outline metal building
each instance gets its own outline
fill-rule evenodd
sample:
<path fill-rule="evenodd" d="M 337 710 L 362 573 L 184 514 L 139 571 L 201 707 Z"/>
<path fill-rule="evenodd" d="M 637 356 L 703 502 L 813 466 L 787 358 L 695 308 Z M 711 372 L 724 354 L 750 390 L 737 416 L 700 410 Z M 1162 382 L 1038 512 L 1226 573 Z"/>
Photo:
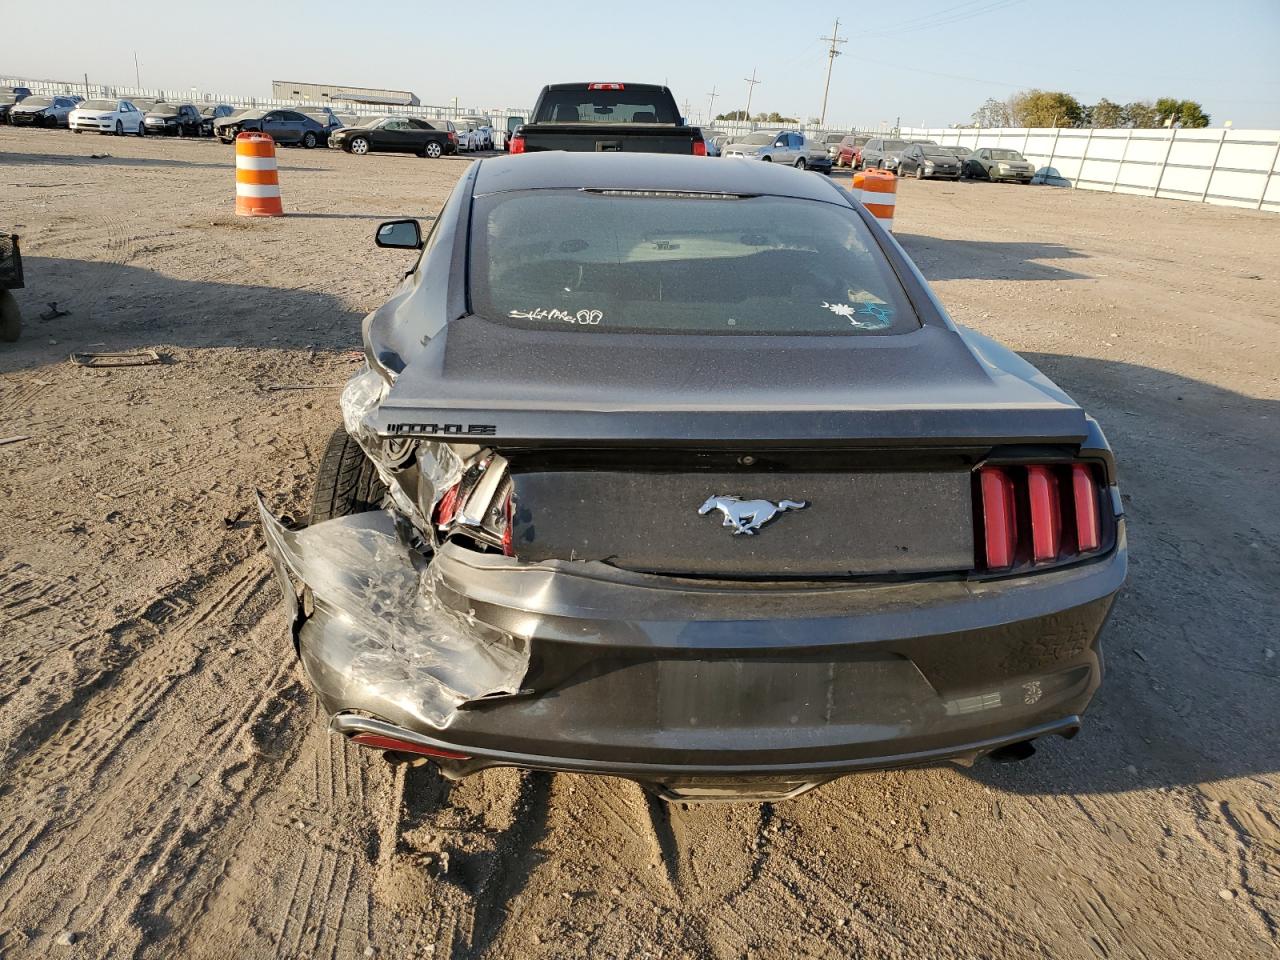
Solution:
<path fill-rule="evenodd" d="M 272 98 L 279 100 L 296 100 L 318 103 L 330 101 L 342 101 L 371 104 L 410 106 L 420 106 L 420 100 L 414 92 L 373 88 L 288 81 L 272 81 Z"/>

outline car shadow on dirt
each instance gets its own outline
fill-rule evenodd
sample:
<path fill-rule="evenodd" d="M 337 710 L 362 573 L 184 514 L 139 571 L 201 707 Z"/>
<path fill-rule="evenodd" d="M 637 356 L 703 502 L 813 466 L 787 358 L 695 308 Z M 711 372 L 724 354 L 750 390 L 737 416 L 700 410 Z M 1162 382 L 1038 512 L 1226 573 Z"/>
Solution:
<path fill-rule="evenodd" d="M 173 278 L 157 271 L 118 263 L 23 256 L 26 288 L 14 291 L 23 313 L 23 332 L 18 342 L 0 343 L 0 374 L 65 362 L 71 352 L 119 352 L 143 349 L 239 347 L 279 350 L 309 348 L 319 352 L 359 348 L 362 313 L 350 309 L 340 298 L 328 292 L 218 281 L 196 282 Z M 51 302 L 68 314 L 44 320 Z M 388 281 L 387 293 L 394 288 L 394 280 Z"/>
<path fill-rule="evenodd" d="M 1280 742 L 1273 736 L 1280 713 L 1280 613 L 1276 605 L 1280 573 L 1280 401 L 1253 398 L 1200 381 L 1135 364 L 1067 355 L 1026 353 L 1025 357 L 1057 382 L 1100 422 L 1115 452 L 1126 515 L 1131 569 L 1101 640 L 1106 666 L 1104 682 L 1073 743 L 1054 738 L 1038 743 L 1039 753 L 1027 763 L 1007 767 L 979 761 L 967 774 L 995 788 L 1022 793 L 1103 793 L 1165 788 L 1243 777 L 1267 777 L 1280 773 Z"/>
<path fill-rule="evenodd" d="M 908 233 L 895 233 L 896 238 L 929 281 L 960 280 L 965 279 L 1059 281 L 1089 279 L 1088 275 L 1052 264 L 1036 262 L 1087 259 L 1086 255 L 1062 244 L 1047 242 L 1011 242 L 943 239 Z"/>
<path fill-rule="evenodd" d="M 18 153 L 0 150 L 0 167 L 30 165 L 75 166 L 93 166 L 97 165 L 164 168 L 207 168 L 230 169 L 235 158 L 219 163 L 162 158 L 113 156 L 108 153 L 114 137 L 98 135 L 102 145 L 92 138 L 85 142 L 100 156 L 33 153 Z"/>

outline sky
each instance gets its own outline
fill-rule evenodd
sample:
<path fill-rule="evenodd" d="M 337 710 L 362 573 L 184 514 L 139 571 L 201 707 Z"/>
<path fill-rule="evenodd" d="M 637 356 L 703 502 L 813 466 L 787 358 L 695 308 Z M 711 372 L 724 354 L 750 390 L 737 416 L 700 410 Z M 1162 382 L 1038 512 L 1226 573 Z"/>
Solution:
<path fill-rule="evenodd" d="M 704 122 L 714 90 L 714 114 L 746 106 L 749 76 L 756 75 L 751 111 L 775 111 L 802 119 L 819 116 L 828 61 L 825 49 L 837 15 L 844 43 L 833 67 L 827 125 L 876 129 L 882 123 L 936 127 L 967 121 L 982 101 L 1032 87 L 1068 91 L 1087 104 L 1103 96 L 1118 103 L 1167 96 L 1200 101 L 1216 126 L 1229 119 L 1236 128 L 1280 129 L 1280 0 L 1080 0 L 1052 5 L 1040 0 L 919 0 L 910 4 L 835 3 L 825 6 L 751 0 L 624 3 L 512 2 L 466 3 L 313 1 L 305 3 L 240 0 L 129 0 L 127 17 L 94 0 L 61 0 L 56 18 L 61 27 L 51 31 L 48 10 L 38 3 L 5 4 L 5 34 L 26 39 L 0 53 L 0 74 L 26 77 L 133 85 L 135 50 L 143 87 L 269 96 L 272 79 L 411 89 L 427 104 L 484 108 L 529 107 L 543 83 L 569 81 L 667 82 L 694 122 Z"/>

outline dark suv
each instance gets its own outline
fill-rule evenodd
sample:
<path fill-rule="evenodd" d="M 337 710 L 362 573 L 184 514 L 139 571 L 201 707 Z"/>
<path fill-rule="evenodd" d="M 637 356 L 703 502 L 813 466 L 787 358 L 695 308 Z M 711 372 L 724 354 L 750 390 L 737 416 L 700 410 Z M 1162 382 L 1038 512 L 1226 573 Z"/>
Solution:
<path fill-rule="evenodd" d="M 191 103 L 174 104 L 170 103 L 160 103 L 147 113 L 144 122 L 147 134 L 151 135 L 194 136 L 199 135 L 201 128 L 201 117 L 197 108 Z"/>

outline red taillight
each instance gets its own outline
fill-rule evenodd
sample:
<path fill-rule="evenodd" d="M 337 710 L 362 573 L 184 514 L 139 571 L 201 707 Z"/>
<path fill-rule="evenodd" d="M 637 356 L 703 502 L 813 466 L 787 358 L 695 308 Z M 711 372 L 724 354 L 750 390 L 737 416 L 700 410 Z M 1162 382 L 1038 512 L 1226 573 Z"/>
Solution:
<path fill-rule="evenodd" d="M 1058 481 L 1048 466 L 1032 465 L 1027 468 L 1027 481 L 1030 504 L 1032 555 L 1035 562 L 1052 561 L 1058 559 L 1061 536 L 1061 520 Z"/>
<path fill-rule="evenodd" d="M 1005 569 L 1013 565 L 1017 533 L 1013 482 L 1004 470 L 997 468 L 984 468 L 980 473 L 986 564 L 988 569 Z"/>
<path fill-rule="evenodd" d="M 439 501 L 436 508 L 435 522 L 438 527 L 444 527 L 451 523 L 457 508 L 461 483 L 450 488 Z"/>
<path fill-rule="evenodd" d="M 510 141 L 509 150 L 510 154 L 521 154 L 525 152 L 525 136 L 517 134 L 511 137 Z"/>
<path fill-rule="evenodd" d="M 590 90 L 608 90 L 621 91 L 625 89 L 624 83 L 589 83 L 587 89 Z"/>
<path fill-rule="evenodd" d="M 1098 549 L 1101 543 L 1100 521 L 1097 488 L 1092 470 L 1085 464 L 1073 464 L 1072 469 L 1072 488 L 1074 505 L 1077 546 L 1081 553 Z"/>
<path fill-rule="evenodd" d="M 458 136 L 456 131 L 448 131 L 448 139 L 455 144 L 458 140 Z"/>
<path fill-rule="evenodd" d="M 502 536 L 502 548 L 505 556 L 514 556 L 513 539 L 514 514 L 513 501 L 514 493 L 508 493 L 503 505 L 503 512 L 505 521 Z"/>
<path fill-rule="evenodd" d="M 351 736 L 352 741 L 371 748 L 414 754 L 441 759 L 464 760 L 472 758 L 468 755 L 442 748 L 423 745 L 387 735 L 365 732 Z"/>
<path fill-rule="evenodd" d="M 1060 563 L 1098 550 L 1104 545 L 1097 474 L 1091 465 L 1078 463 L 987 466 L 978 471 L 982 532 L 978 569 L 1007 570 L 1011 567 Z"/>
<path fill-rule="evenodd" d="M 707 156 L 707 149 L 705 141 L 701 139 L 693 141 L 693 155 L 698 156 Z"/>

